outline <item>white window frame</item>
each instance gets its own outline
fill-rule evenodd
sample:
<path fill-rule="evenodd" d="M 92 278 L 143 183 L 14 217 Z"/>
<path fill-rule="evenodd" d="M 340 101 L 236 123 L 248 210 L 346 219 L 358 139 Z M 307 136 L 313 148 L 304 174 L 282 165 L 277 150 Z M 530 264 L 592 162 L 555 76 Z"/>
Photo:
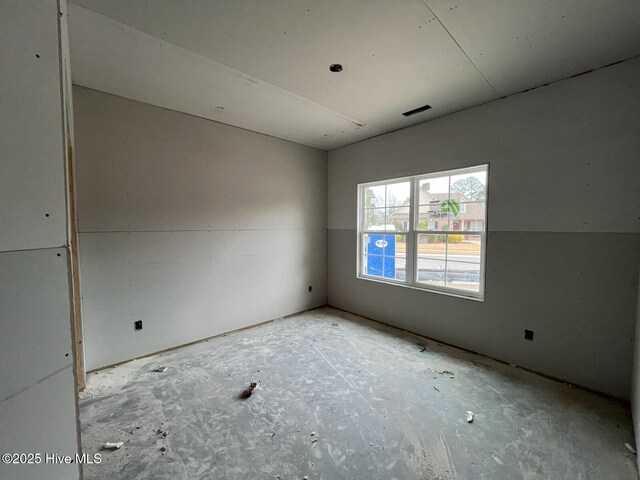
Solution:
<path fill-rule="evenodd" d="M 479 301 L 485 301 L 486 254 L 488 216 L 487 205 L 489 194 L 489 163 L 470 167 L 435 172 L 407 177 L 402 177 L 358 184 L 358 203 L 357 208 L 358 214 L 356 275 L 359 279 L 395 285 Z M 420 230 L 418 226 L 419 210 L 418 206 L 420 182 L 432 178 L 472 173 L 486 170 L 487 181 L 485 188 L 485 197 L 484 202 L 485 212 L 482 230 Z M 426 284 L 418 282 L 417 262 L 418 252 L 418 234 L 459 235 L 481 236 L 479 288 L 478 292 L 468 291 L 450 287 Z M 408 230 L 397 231 L 381 230 L 366 230 L 364 222 L 365 189 L 369 187 L 404 182 L 410 182 L 409 219 Z M 367 234 L 400 234 L 406 236 L 405 281 L 363 274 L 363 267 L 362 263 L 364 252 L 363 237 Z M 464 228 L 464 221 L 461 221 L 461 227 Z"/>

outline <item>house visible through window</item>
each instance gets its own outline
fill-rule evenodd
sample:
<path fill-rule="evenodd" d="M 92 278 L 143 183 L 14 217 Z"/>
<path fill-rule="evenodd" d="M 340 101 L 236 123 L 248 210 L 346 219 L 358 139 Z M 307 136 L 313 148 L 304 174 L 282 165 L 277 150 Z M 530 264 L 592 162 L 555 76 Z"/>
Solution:
<path fill-rule="evenodd" d="M 480 299 L 484 299 L 484 275 L 486 236 L 487 164 L 475 167 L 364 184 L 359 185 L 358 277 L 414 287 L 437 292 L 449 293 Z"/>

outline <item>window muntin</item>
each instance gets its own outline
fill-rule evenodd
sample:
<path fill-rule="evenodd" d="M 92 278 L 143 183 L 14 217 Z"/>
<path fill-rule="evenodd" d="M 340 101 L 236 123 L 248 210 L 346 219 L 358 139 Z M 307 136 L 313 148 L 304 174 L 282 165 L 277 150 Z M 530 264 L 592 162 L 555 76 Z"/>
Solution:
<path fill-rule="evenodd" d="M 358 277 L 479 299 L 484 298 L 484 272 L 486 244 L 486 206 L 488 165 L 359 185 Z"/>

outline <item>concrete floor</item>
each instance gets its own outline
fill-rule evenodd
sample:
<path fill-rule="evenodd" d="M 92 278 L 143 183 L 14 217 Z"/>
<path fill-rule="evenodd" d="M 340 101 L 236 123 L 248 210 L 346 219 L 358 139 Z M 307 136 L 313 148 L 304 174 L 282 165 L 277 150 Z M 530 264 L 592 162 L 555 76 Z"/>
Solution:
<path fill-rule="evenodd" d="M 304 479 L 465 479 L 638 479 L 635 457 L 624 445 L 634 445 L 630 411 L 627 405 L 479 356 L 329 308 L 322 308 L 163 354 L 131 362 L 89 376 L 87 389 L 80 396 L 83 450 L 87 453 L 102 453 L 102 464 L 85 466 L 85 479 Z M 244 401 L 237 397 L 250 382 L 261 381 L 255 394 Z M 99 450 L 104 442 L 124 441 L 123 448 L 113 451 Z M 475 412 L 473 423 L 465 422 L 466 410 Z M 152 371 L 161 364 L 169 367 L 163 374 Z"/>

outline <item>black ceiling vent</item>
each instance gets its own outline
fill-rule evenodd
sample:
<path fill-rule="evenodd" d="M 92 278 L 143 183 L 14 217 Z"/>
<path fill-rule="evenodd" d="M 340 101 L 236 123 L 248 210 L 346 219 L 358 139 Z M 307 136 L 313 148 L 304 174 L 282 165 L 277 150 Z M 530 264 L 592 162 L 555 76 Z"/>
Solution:
<path fill-rule="evenodd" d="M 426 111 L 432 108 L 430 105 L 425 105 L 406 112 L 405 111 L 402 115 L 406 117 L 407 117 Z"/>

